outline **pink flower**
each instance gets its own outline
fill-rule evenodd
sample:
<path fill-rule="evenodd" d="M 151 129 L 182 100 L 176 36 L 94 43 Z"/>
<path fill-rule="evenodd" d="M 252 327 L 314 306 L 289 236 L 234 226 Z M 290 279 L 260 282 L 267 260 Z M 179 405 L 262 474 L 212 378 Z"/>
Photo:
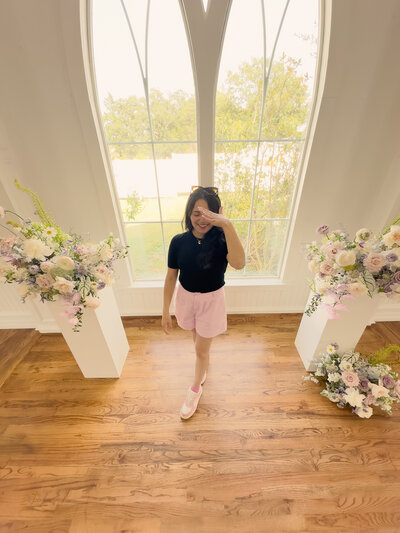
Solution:
<path fill-rule="evenodd" d="M 332 275 L 335 271 L 334 267 L 333 267 L 332 263 L 331 263 L 327 261 L 323 261 L 320 266 L 320 272 L 326 275 Z"/>
<path fill-rule="evenodd" d="M 329 229 L 327 225 L 323 225 L 319 227 L 318 227 L 316 231 L 318 232 L 316 233 L 322 233 L 320 234 L 328 232 Z"/>
<path fill-rule="evenodd" d="M 364 259 L 363 263 L 364 265 L 367 269 L 368 270 L 373 273 L 378 273 L 381 269 L 386 263 L 386 259 L 384 255 L 379 253 L 371 253 Z"/>
<path fill-rule="evenodd" d="M 376 402 L 376 398 L 374 397 L 372 393 L 368 393 L 364 400 L 364 404 L 368 406 L 374 404 Z"/>
<path fill-rule="evenodd" d="M 399 399 L 400 399 L 400 380 L 397 380 L 395 384 L 394 390 Z"/>
<path fill-rule="evenodd" d="M 4 253 L 5 254 L 9 252 L 12 248 L 18 241 L 19 240 L 15 237 L 9 237 L 2 239 L 0 242 L 0 253 Z"/>
<path fill-rule="evenodd" d="M 36 282 L 38 286 L 42 289 L 48 289 L 52 286 L 54 281 L 52 277 L 50 275 L 46 274 L 41 274 L 36 277 Z"/>
<path fill-rule="evenodd" d="M 329 309 L 327 315 L 328 313 L 328 318 L 331 319 L 336 320 L 340 319 L 340 315 L 337 313 L 332 309 Z"/>
<path fill-rule="evenodd" d="M 356 372 L 346 372 L 346 371 L 342 373 L 342 379 L 345 384 L 351 387 L 354 387 L 359 385 L 359 378 Z"/>

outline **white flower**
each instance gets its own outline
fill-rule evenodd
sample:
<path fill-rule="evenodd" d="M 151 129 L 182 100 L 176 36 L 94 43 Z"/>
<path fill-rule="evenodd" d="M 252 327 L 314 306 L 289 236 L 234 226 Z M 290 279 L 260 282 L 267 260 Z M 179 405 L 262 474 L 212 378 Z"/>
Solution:
<path fill-rule="evenodd" d="M 96 308 L 100 305 L 101 302 L 99 298 L 91 296 L 87 296 L 85 299 L 85 303 L 84 301 L 86 307 L 89 308 L 95 309 Z"/>
<path fill-rule="evenodd" d="M 328 376 L 328 381 L 333 383 L 337 382 L 341 379 L 341 375 L 337 372 L 333 372 L 335 373 L 329 373 Z"/>
<path fill-rule="evenodd" d="M 339 394 L 332 392 L 327 394 L 329 395 L 327 396 L 329 399 L 329 400 L 336 403 L 340 401 L 341 398 Z"/>
<path fill-rule="evenodd" d="M 375 398 L 389 397 L 389 390 L 386 388 L 382 386 L 371 383 L 370 386 L 371 393 L 372 393 Z"/>
<path fill-rule="evenodd" d="M 320 269 L 319 262 L 315 259 L 313 259 L 309 261 L 308 266 L 309 270 L 314 273 L 318 273 Z"/>
<path fill-rule="evenodd" d="M 63 277 L 57 276 L 56 278 L 56 282 L 54 283 L 53 288 L 57 290 L 61 293 L 71 293 L 73 290 L 74 286 L 74 282 L 68 280 Z"/>
<path fill-rule="evenodd" d="M 319 278 L 316 278 L 315 283 L 316 292 L 320 293 L 321 295 L 325 294 L 328 289 L 331 286 L 326 281 Z"/>
<path fill-rule="evenodd" d="M 73 260 L 69 257 L 65 256 L 58 256 L 55 261 L 56 261 L 57 268 L 58 267 L 64 270 L 72 270 L 75 268 L 75 264 Z"/>
<path fill-rule="evenodd" d="M 354 264 L 356 261 L 356 253 L 352 250 L 343 250 L 338 252 L 335 259 L 337 264 L 342 267 L 350 266 Z"/>
<path fill-rule="evenodd" d="M 5 218 L 5 211 L 3 207 L 1 205 L 0 208 L 0 217 L 1 219 Z"/>
<path fill-rule="evenodd" d="M 364 283 L 363 283 L 359 281 L 354 282 L 356 283 L 351 283 L 349 286 L 350 293 L 354 296 L 359 296 L 363 295 L 367 293 L 367 288 Z"/>
<path fill-rule="evenodd" d="M 370 418 L 373 413 L 373 409 L 371 407 L 362 405 L 364 406 L 358 407 L 356 408 L 355 412 L 359 417 L 364 418 Z"/>
<path fill-rule="evenodd" d="M 45 261 L 41 263 L 40 262 L 40 267 L 43 272 L 49 272 L 49 270 L 55 266 L 53 262 L 49 261 Z"/>
<path fill-rule="evenodd" d="M 53 228 L 52 227 L 48 227 L 43 230 L 43 235 L 46 237 L 53 237 L 57 235 L 57 231 Z"/>
<path fill-rule="evenodd" d="M 103 261 L 108 261 L 112 256 L 112 251 L 110 247 L 109 246 L 105 246 L 101 248 L 100 252 L 100 256 Z"/>
<path fill-rule="evenodd" d="M 25 283 L 23 282 L 19 284 L 18 283 L 17 289 L 20 296 L 22 297 L 26 296 L 29 291 L 30 287 Z"/>
<path fill-rule="evenodd" d="M 349 372 L 353 371 L 353 367 L 350 361 L 346 360 L 342 360 L 340 364 L 339 365 L 340 369 L 343 371 Z"/>
<path fill-rule="evenodd" d="M 355 241 L 358 242 L 362 242 L 368 240 L 371 236 L 372 234 L 370 230 L 366 228 L 361 228 L 356 234 Z"/>
<path fill-rule="evenodd" d="M 22 246 L 23 251 L 26 256 L 31 259 L 37 259 L 41 261 L 45 261 L 46 257 L 51 255 L 53 251 L 50 247 L 47 246 L 44 242 L 39 239 L 35 238 L 31 238 L 26 240 L 25 240 Z"/>
<path fill-rule="evenodd" d="M 333 344 L 329 344 L 327 347 L 327 353 L 331 354 L 335 354 L 337 350 L 337 346 L 336 346 Z"/>
<path fill-rule="evenodd" d="M 364 395 L 359 392 L 356 388 L 352 387 L 348 388 L 344 395 L 344 398 L 347 403 L 354 407 L 360 407 L 363 405 L 363 401 L 365 397 Z"/>
<path fill-rule="evenodd" d="M 400 247 L 400 225 L 395 225 L 391 226 L 390 231 L 384 235 L 383 235 L 382 239 L 385 244 L 389 247 L 391 247 L 395 244 L 399 245 Z"/>

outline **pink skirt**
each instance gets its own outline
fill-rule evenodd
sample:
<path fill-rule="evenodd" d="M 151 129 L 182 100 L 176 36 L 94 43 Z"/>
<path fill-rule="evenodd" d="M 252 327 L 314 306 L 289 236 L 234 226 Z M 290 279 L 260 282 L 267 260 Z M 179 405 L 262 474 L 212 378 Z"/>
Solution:
<path fill-rule="evenodd" d="M 226 331 L 227 327 L 227 322 L 224 287 L 212 292 L 204 293 L 186 291 L 179 282 L 177 288 L 175 295 L 175 315 L 179 326 L 185 330 L 195 330 L 201 337 L 210 338 L 214 337 Z"/>

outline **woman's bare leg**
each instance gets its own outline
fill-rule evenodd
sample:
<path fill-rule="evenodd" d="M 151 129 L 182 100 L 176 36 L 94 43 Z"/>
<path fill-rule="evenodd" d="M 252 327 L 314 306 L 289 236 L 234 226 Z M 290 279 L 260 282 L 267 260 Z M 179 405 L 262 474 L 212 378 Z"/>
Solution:
<path fill-rule="evenodd" d="M 212 338 L 207 338 L 201 337 L 196 331 L 193 335 L 195 336 L 196 363 L 195 370 L 195 375 L 194 380 L 192 386 L 194 388 L 199 388 L 203 377 L 208 368 L 209 362 L 209 357 L 210 347 L 212 342 Z"/>

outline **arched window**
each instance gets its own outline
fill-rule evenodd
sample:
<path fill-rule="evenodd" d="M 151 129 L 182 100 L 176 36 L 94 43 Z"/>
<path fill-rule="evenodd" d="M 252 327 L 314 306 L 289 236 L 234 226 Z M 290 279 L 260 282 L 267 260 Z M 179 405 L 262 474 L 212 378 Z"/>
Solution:
<path fill-rule="evenodd" d="M 234 223 L 246 250 L 247 264 L 243 271 L 228 270 L 228 276 L 279 277 L 296 184 L 312 104 L 317 52 L 319 0 L 179 0 L 118 1 L 92 0 L 93 45 L 98 96 L 122 211 L 136 279 L 161 279 L 165 276 L 168 245 L 173 235 L 182 231 L 180 223 L 191 185 L 218 185 L 225 212 Z M 207 57 L 206 48 L 212 40 L 215 44 L 215 57 Z"/>

